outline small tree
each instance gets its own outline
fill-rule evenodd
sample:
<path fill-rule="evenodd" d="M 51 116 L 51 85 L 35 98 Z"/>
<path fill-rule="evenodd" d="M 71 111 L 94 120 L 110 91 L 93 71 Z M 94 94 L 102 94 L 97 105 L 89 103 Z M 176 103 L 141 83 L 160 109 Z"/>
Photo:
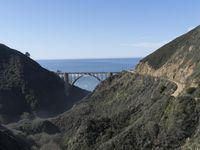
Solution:
<path fill-rule="evenodd" d="M 27 52 L 24 54 L 28 57 L 30 57 L 30 53 L 28 52 Z"/>

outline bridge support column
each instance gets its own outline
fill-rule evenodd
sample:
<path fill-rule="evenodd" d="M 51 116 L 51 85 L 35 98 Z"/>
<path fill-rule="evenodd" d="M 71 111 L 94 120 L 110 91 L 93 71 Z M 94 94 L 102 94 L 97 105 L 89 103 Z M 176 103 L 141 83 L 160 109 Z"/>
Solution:
<path fill-rule="evenodd" d="M 114 74 L 110 72 L 109 74 L 108 72 L 108 79 L 110 83 L 112 80 L 112 78 L 111 78 L 113 75 Z"/>
<path fill-rule="evenodd" d="M 66 95 L 69 95 L 70 91 L 70 87 L 69 78 L 69 74 L 68 73 L 64 73 L 64 77 L 65 87 L 65 91 Z"/>
<path fill-rule="evenodd" d="M 113 75 L 114 74 L 110 72 L 109 75 L 109 77 L 112 77 Z"/>

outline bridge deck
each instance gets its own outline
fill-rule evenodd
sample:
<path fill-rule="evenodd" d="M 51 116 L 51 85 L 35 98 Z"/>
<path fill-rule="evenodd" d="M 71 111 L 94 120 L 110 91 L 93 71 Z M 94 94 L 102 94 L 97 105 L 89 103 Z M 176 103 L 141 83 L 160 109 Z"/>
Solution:
<path fill-rule="evenodd" d="M 66 74 L 64 73 L 71 74 L 101 74 L 114 73 L 121 73 L 119 72 L 56 72 L 56 74 Z"/>

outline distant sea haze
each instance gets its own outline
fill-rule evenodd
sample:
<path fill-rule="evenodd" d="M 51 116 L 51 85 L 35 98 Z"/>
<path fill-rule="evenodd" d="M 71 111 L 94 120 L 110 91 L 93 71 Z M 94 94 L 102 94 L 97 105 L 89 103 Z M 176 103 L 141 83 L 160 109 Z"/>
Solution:
<path fill-rule="evenodd" d="M 57 70 L 64 72 L 116 72 L 126 70 L 133 70 L 141 58 L 118 58 L 114 59 L 70 59 L 50 60 L 37 60 L 38 63 L 45 68 L 52 71 L 59 71 Z M 77 81 L 75 85 L 81 88 L 91 91 L 94 89 L 99 82 L 95 78 L 86 76 L 86 77 L 81 78 Z"/>

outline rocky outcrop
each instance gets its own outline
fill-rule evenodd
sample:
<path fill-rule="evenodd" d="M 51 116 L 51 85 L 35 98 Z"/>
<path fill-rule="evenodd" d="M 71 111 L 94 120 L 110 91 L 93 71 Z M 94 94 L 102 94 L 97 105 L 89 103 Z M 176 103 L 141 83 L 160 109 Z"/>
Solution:
<path fill-rule="evenodd" d="M 88 92 L 75 87 L 70 87 L 73 89 L 69 96 L 66 95 L 64 82 L 54 73 L 47 70 L 43 68 L 37 63 L 25 55 L 4 45 L 0 44 L 0 122 L 5 123 L 19 120 L 20 115 L 24 113 L 24 112 L 35 113 L 40 116 L 44 117 L 53 116 L 66 110 L 73 106 L 73 104 L 81 99 L 88 94 Z"/>
<path fill-rule="evenodd" d="M 199 81 L 198 77 L 200 76 L 200 71 L 199 73 L 200 65 L 200 54 L 199 56 L 200 48 L 200 26 L 198 26 L 198 27 L 187 33 L 181 36 L 169 43 L 158 49 L 158 50 L 141 60 L 139 64 L 137 65 L 136 70 L 138 73 L 151 75 L 152 76 L 161 77 L 165 77 L 171 80 L 179 83 L 188 86 L 196 87 L 198 85 Z"/>

